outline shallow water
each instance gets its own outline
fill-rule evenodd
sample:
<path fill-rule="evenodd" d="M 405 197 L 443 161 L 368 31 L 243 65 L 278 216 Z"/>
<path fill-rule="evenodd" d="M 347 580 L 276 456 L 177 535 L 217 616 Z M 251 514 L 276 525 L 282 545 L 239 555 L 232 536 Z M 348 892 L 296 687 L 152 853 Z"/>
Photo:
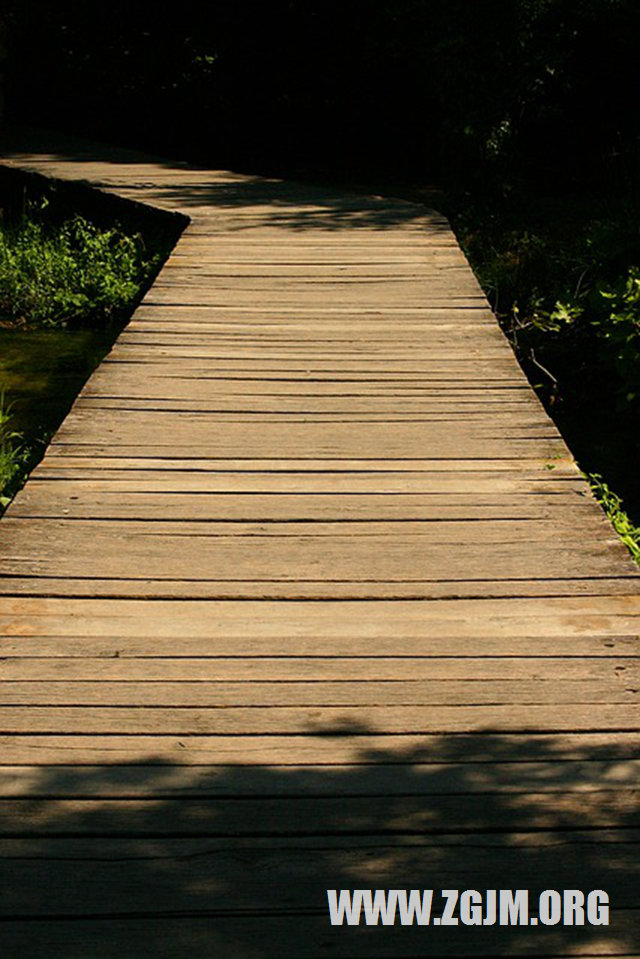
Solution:
<path fill-rule="evenodd" d="M 29 468 L 33 467 L 42 456 L 49 440 L 67 414 L 75 398 L 89 376 L 110 347 L 115 337 L 115 331 L 73 330 L 5 329 L 0 327 L 0 394 L 4 394 L 4 405 L 10 407 L 12 429 L 21 434 L 25 445 L 30 449 Z"/>

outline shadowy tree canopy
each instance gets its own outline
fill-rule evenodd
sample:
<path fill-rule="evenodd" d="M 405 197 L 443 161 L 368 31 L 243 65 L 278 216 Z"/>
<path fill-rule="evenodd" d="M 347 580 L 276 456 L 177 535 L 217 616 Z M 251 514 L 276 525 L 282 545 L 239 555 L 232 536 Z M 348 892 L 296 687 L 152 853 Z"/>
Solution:
<path fill-rule="evenodd" d="M 292 0 L 185 0 L 171 8 L 146 0 L 112 0 L 107 4 L 88 4 L 82 0 L 7 0 L 5 16 L 9 30 L 9 117 L 54 126 L 217 163 L 268 169 L 303 167 L 396 172 L 470 184 L 479 177 L 508 185 L 515 178 L 534 175 L 555 182 L 588 177 L 613 157 L 636 156 L 640 114 L 633 106 L 640 78 L 637 44 L 640 10 L 637 0 Z"/>

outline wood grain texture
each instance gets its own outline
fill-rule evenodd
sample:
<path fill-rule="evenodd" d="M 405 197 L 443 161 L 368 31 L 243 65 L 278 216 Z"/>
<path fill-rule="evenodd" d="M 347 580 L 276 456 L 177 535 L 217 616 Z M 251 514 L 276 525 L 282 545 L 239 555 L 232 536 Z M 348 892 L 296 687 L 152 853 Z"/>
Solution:
<path fill-rule="evenodd" d="M 181 216 L 182 237 L 113 349 L 86 385 L 44 457 L 0 524 L 0 950 L 7 956 L 77 959 L 318 957 L 639 956 L 636 894 L 640 780 L 640 577 L 591 495 L 560 436 L 529 387 L 444 216 L 407 202 L 210 170 L 63 138 L 37 142 L 24 133 L 5 137 L 4 165 L 90 186 L 101 193 Z M 326 910 L 326 888 L 426 888 L 604 888 L 613 900 L 609 927 L 331 929 Z"/>

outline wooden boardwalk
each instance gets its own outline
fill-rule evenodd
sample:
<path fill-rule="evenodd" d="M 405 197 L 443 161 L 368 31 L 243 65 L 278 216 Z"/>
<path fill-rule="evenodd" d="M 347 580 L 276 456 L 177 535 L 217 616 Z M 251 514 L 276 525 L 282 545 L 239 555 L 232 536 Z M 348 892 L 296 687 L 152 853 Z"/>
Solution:
<path fill-rule="evenodd" d="M 191 218 L 174 252 L 112 352 L 88 383 L 41 463 L 0 523 L 0 745 L 0 955 L 9 959 L 336 957 L 640 955 L 638 864 L 640 579 L 521 372 L 443 216 L 410 204 L 195 168 L 71 142 L 41 150 L 26 140 L 6 147 L 3 163 L 64 180 L 83 180 L 103 191 Z M 611 926 L 331 928 L 327 914 L 326 888 L 454 888 L 605 889 L 612 899 Z"/>

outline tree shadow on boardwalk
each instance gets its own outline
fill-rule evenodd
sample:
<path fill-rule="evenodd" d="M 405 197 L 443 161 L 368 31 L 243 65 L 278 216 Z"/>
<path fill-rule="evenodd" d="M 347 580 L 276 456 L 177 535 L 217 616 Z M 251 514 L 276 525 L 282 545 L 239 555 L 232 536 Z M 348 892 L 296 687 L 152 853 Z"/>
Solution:
<path fill-rule="evenodd" d="M 221 212 L 232 220 L 231 229 L 241 229 L 245 219 L 247 227 L 272 227 L 295 231 L 316 230 L 336 231 L 365 229 L 383 231 L 409 227 L 428 228 L 431 238 L 451 236 L 447 221 L 441 215 L 428 210 L 420 204 L 396 198 L 371 196 L 294 182 L 246 176 L 237 180 L 220 178 L 207 181 L 205 173 L 205 182 L 158 185 L 157 194 L 160 201 L 178 205 L 186 212 L 198 212 L 213 217 Z"/>
<path fill-rule="evenodd" d="M 336 231 L 362 229 L 382 231 L 401 228 L 428 228 L 432 237 L 450 235 L 447 221 L 440 215 L 418 203 L 391 197 L 380 197 L 328 187 L 196 167 L 182 162 L 163 159 L 108 145 L 84 143 L 74 138 L 34 131 L 17 130 L 4 136 L 3 153 L 10 157 L 13 151 L 26 158 L 25 165 L 41 155 L 54 163 L 58 159 L 66 164 L 78 163 L 76 185 L 86 177 L 92 186 L 106 186 L 126 194 L 128 200 L 135 200 L 138 192 L 143 203 L 156 203 L 159 208 L 179 208 L 185 213 L 213 218 L 223 213 L 225 231 L 268 227 L 295 231 L 316 230 Z M 146 164 L 152 164 L 148 171 L 137 171 Z M 104 181 L 105 169 L 110 176 Z"/>
<path fill-rule="evenodd" d="M 213 220 L 223 215 L 224 229 L 234 231 L 245 229 L 272 228 L 296 232 L 311 231 L 335 232 L 365 230 L 369 231 L 428 230 L 432 242 L 440 237 L 451 240 L 450 226 L 443 216 L 417 203 L 393 197 L 379 197 L 304 183 L 249 176 L 236 177 L 222 172 L 218 178 L 204 171 L 202 182 L 163 183 L 160 177 L 153 193 L 160 205 L 174 205 L 190 215 Z"/>
<path fill-rule="evenodd" d="M 25 767 L 6 771 L 2 818 L 2 956 L 15 957 L 245 957 L 415 957 L 427 955 L 554 955 L 637 954 L 640 938 L 634 878 L 637 874 L 633 841 L 637 824 L 631 744 L 626 737 L 568 737 L 561 753 L 554 736 L 484 734 L 422 737 L 421 745 L 391 748 L 367 747 L 367 730 L 329 730 L 313 737 L 327 763 L 346 735 L 359 744 L 346 765 L 203 765 L 196 739 L 183 752 L 195 765 L 169 764 L 152 756 L 130 765 Z M 357 927 L 331 928 L 326 905 L 326 888 L 530 889 L 533 915 L 543 889 L 606 889 L 612 901 L 611 926 Z M 437 895 L 433 912 L 442 909 Z"/>

